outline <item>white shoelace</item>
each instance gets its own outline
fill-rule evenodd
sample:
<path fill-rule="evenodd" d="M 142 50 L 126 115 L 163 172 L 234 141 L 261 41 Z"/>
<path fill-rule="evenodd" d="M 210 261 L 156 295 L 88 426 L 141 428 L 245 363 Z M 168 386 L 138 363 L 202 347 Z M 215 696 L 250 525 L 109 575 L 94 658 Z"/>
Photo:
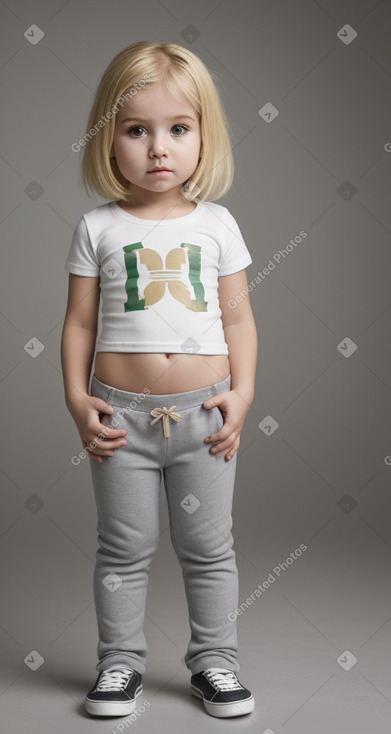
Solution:
<path fill-rule="evenodd" d="M 215 668 L 211 668 L 206 671 L 205 675 L 209 681 L 213 686 L 218 688 L 223 691 L 229 691 L 243 688 L 238 681 L 236 675 L 233 671 L 225 669 Z"/>
<path fill-rule="evenodd" d="M 99 684 L 96 689 L 98 691 L 120 691 L 125 689 L 128 683 L 132 673 L 129 669 L 118 669 L 114 670 L 108 670 L 104 671 L 101 677 Z"/>

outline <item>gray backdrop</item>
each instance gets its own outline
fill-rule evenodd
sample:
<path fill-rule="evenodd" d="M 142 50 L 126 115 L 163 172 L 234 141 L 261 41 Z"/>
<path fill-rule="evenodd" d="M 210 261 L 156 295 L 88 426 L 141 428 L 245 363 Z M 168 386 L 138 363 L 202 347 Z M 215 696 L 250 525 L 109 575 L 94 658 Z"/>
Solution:
<path fill-rule="evenodd" d="M 386 733 L 391 723 L 390 511 L 391 507 L 390 193 L 391 111 L 390 2 L 373 0 L 225 1 L 146 0 L 142 1 L 9 0 L 0 3 L 3 194 L 1 204 L 2 267 L 1 312 L 2 483 L 0 533 L 2 596 L 0 619 L 1 662 L 0 707 L 4 730 L 16 732 L 120 732 L 134 725 L 140 732 L 236 730 L 271 734 Z M 63 267 L 77 218 L 104 201 L 89 199 L 78 183 L 80 155 L 70 149 L 82 135 L 97 83 L 110 60 L 126 45 L 144 39 L 179 41 L 201 56 L 215 76 L 234 132 L 235 182 L 227 197 L 219 201 L 236 217 L 254 261 L 247 273 L 254 286 L 250 296 L 259 332 L 259 357 L 255 396 L 242 433 L 237 472 L 234 525 L 242 609 L 238 621 L 242 681 L 256 696 L 256 710 L 249 716 L 222 722 L 208 716 L 189 692 L 189 674 L 183 662 L 190 630 L 180 568 L 170 544 L 165 496 L 162 488 L 160 545 L 151 570 L 145 630 L 149 647 L 145 685 L 136 722 L 88 718 L 82 700 L 95 679 L 97 633 L 91 577 L 96 547 L 96 517 L 88 460 L 75 467 L 70 459 L 82 449 L 78 433 L 64 402 L 60 358 L 60 340 L 66 304 L 68 275 Z"/>

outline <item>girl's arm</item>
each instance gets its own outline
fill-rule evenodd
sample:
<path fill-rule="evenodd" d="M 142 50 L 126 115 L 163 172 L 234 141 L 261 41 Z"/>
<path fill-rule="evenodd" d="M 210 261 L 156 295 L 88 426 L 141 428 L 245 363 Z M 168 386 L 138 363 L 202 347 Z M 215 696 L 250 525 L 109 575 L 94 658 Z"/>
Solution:
<path fill-rule="evenodd" d="M 214 454 L 224 453 L 225 460 L 229 461 L 238 449 L 240 444 L 240 434 L 244 424 L 245 418 L 254 396 L 257 355 L 257 331 L 248 293 L 246 289 L 247 284 L 246 271 L 244 269 L 236 273 L 219 277 L 219 298 L 225 339 L 228 345 L 231 380 L 230 391 L 220 393 L 204 402 L 202 406 L 208 409 L 218 406 L 224 417 L 224 424 L 218 432 L 204 439 L 208 443 L 212 444 L 210 451 Z"/>
<path fill-rule="evenodd" d="M 225 338 L 228 346 L 231 377 L 231 389 L 238 393 L 249 408 L 254 396 L 258 343 L 256 326 L 250 302 L 250 298 L 246 288 L 247 284 L 246 269 L 240 271 L 227 276 L 220 276 L 219 281 L 219 300 L 222 313 L 222 320 Z"/>
<path fill-rule="evenodd" d="M 113 414 L 114 408 L 103 400 L 88 394 L 89 381 L 94 354 L 100 297 L 99 276 L 93 277 L 80 276 L 70 273 L 69 282 L 68 304 L 63 328 L 61 344 L 61 356 L 66 404 L 77 426 L 83 447 L 91 458 L 101 464 L 103 456 L 112 456 L 115 450 L 125 443 L 126 429 L 117 429 L 100 422 L 100 413 Z"/>
<path fill-rule="evenodd" d="M 99 286 L 100 278 L 81 276 L 69 273 L 68 301 L 61 341 L 61 358 L 64 384 L 65 402 L 70 411 L 88 396 L 88 389 L 96 339 L 100 292 Z"/>

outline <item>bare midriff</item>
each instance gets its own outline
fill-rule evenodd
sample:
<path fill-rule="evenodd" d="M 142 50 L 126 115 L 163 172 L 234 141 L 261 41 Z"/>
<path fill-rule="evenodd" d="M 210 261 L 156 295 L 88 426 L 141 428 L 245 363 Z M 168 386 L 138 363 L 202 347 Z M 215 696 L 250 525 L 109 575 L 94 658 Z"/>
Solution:
<path fill-rule="evenodd" d="M 143 392 L 147 387 L 150 394 L 164 394 L 191 391 L 223 381 L 230 374 L 230 368 L 228 355 L 208 355 L 172 353 L 124 353 L 96 352 L 94 373 L 97 379 L 104 383 L 125 391 L 134 392 Z"/>

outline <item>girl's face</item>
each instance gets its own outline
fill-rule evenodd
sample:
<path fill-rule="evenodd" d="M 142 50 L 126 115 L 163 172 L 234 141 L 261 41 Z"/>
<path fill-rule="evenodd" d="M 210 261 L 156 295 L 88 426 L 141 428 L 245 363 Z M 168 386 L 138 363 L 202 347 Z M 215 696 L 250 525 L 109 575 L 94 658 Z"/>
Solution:
<path fill-rule="evenodd" d="M 155 84 L 151 87 L 139 91 L 118 110 L 111 156 L 116 158 L 118 168 L 126 180 L 131 184 L 129 188 L 133 193 L 145 194 L 146 190 L 153 195 L 146 198 L 154 199 L 153 194 L 165 194 L 177 188 L 178 192 L 185 181 L 190 178 L 198 164 L 201 150 L 201 132 L 197 113 L 184 97 L 181 101 L 176 98 L 161 84 Z M 162 166 L 170 171 L 165 173 L 152 173 L 151 169 Z"/>

